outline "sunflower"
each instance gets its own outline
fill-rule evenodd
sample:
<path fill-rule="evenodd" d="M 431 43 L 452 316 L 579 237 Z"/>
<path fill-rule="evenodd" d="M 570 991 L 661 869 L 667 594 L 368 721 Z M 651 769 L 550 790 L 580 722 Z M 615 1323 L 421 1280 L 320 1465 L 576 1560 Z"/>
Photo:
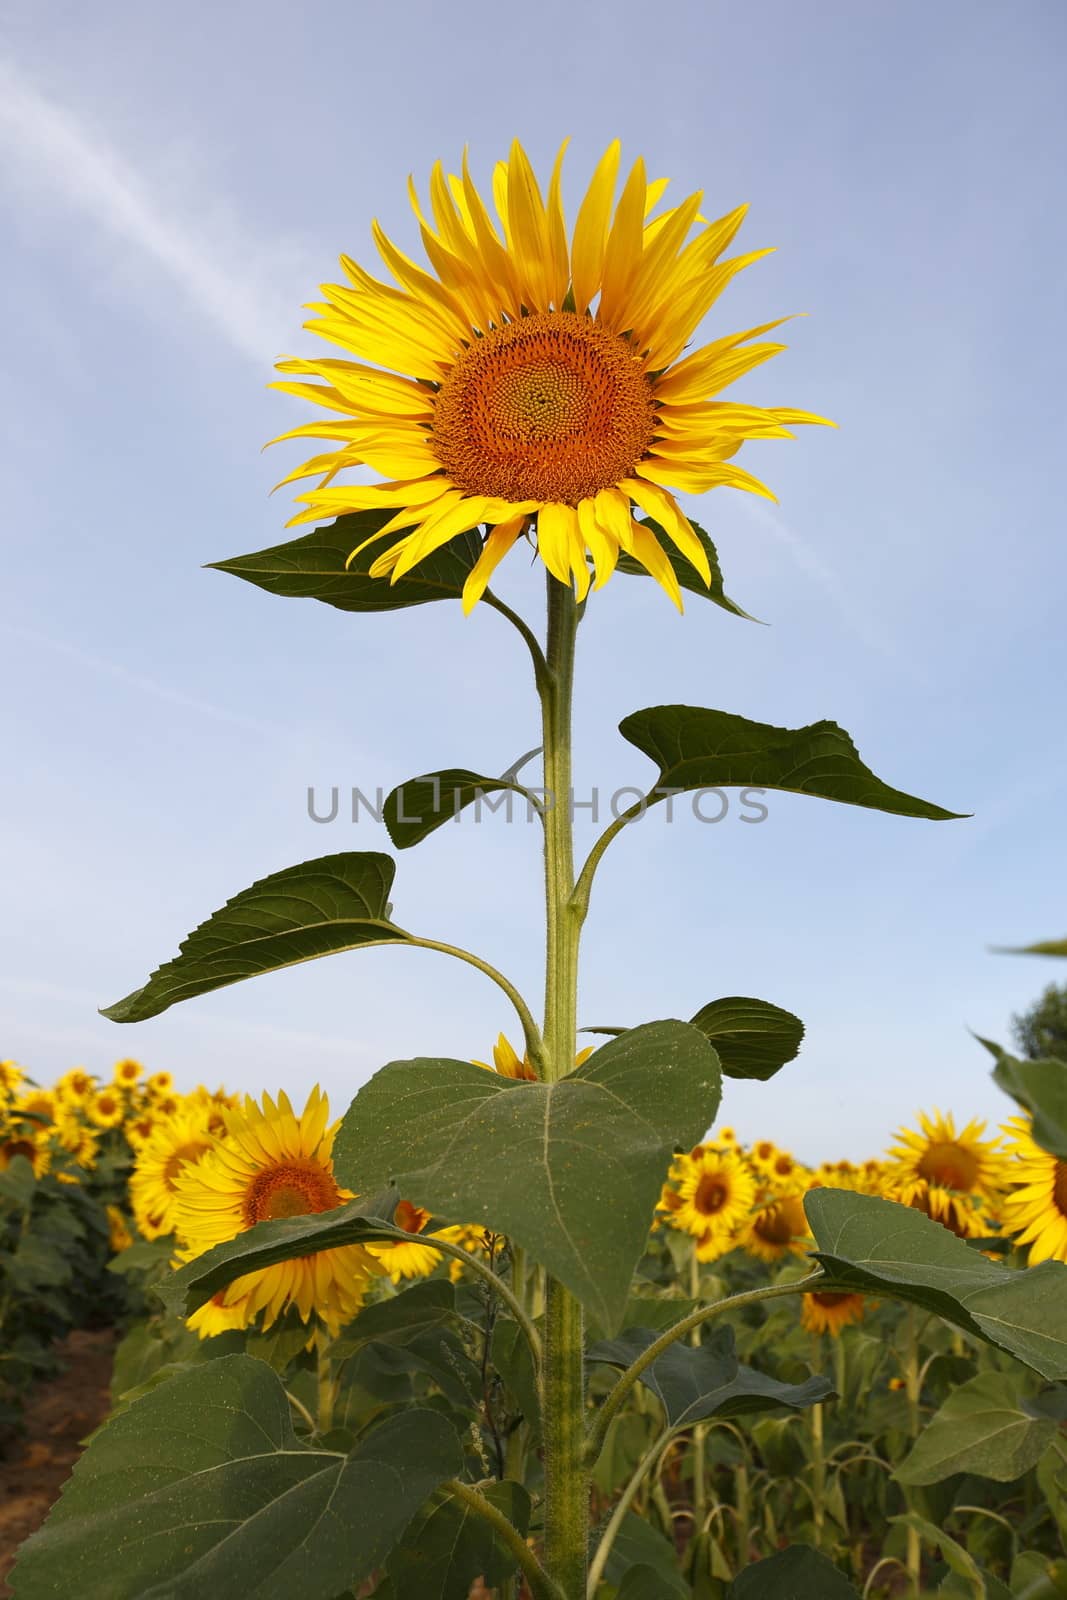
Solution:
<path fill-rule="evenodd" d="M 953 1115 L 935 1110 L 932 1116 L 919 1112 L 919 1129 L 898 1129 L 884 1176 L 888 1195 L 919 1209 L 965 1237 L 977 1237 L 988 1229 L 981 1213 L 995 1208 L 1006 1179 L 1007 1163 L 999 1138 L 982 1139 L 986 1124 L 974 1118 L 957 1133 Z"/>
<path fill-rule="evenodd" d="M 718 1151 L 705 1145 L 697 1155 L 692 1155 L 682 1163 L 682 1170 L 678 1185 L 680 1204 L 670 1217 L 673 1227 L 689 1232 L 703 1242 L 709 1233 L 720 1239 L 732 1235 L 743 1223 L 755 1198 L 755 1183 L 745 1165 L 733 1151 Z"/>
<path fill-rule="evenodd" d="M 113 1071 L 113 1082 L 127 1088 L 131 1088 L 138 1083 L 142 1076 L 144 1069 L 142 1064 L 131 1058 L 123 1058 L 116 1062 Z"/>
<path fill-rule="evenodd" d="M 753 1144 L 749 1152 L 749 1158 L 753 1166 L 762 1174 L 768 1173 L 774 1160 L 778 1153 L 777 1147 L 773 1140 L 767 1139 L 760 1139 Z"/>
<path fill-rule="evenodd" d="M 95 1091 L 96 1078 L 83 1068 L 74 1068 L 61 1076 L 55 1084 L 54 1091 L 59 1102 L 72 1106 L 82 1105 L 86 1103 Z"/>
<path fill-rule="evenodd" d="M 15 1061 L 11 1059 L 0 1060 L 0 1099 L 12 1096 L 16 1093 L 23 1079 L 24 1074 Z"/>
<path fill-rule="evenodd" d="M 148 1120 L 150 1129 L 143 1141 L 136 1137 L 137 1157 L 129 1185 L 130 1201 L 138 1227 L 145 1238 L 154 1239 L 173 1232 L 175 1227 L 175 1197 L 179 1176 L 188 1164 L 198 1162 L 217 1142 L 207 1125 L 203 1109 L 194 1103 L 181 1108 L 170 1117 L 152 1124 L 150 1119 L 138 1119 L 128 1125 L 128 1134 Z"/>
<path fill-rule="evenodd" d="M 441 1253 L 426 1244 L 416 1242 L 414 1236 L 421 1234 L 431 1218 L 431 1213 L 402 1199 L 398 1203 L 392 1220 L 394 1225 L 412 1236 L 411 1242 L 379 1243 L 368 1245 L 370 1252 L 379 1260 L 393 1282 L 398 1283 L 405 1279 L 429 1275 L 441 1261 Z"/>
<path fill-rule="evenodd" d="M 474 1059 L 473 1064 L 511 1079 L 527 1081 L 538 1081 L 538 1076 L 526 1052 L 521 1059 L 505 1035 L 502 1032 L 492 1050 L 493 1064 Z M 592 1055 L 595 1047 L 589 1046 L 576 1053 L 575 1060 L 575 1067 L 579 1066 Z"/>
<path fill-rule="evenodd" d="M 29 1133 L 14 1132 L 0 1139 L 0 1172 L 6 1171 L 16 1157 L 23 1157 L 29 1162 L 36 1177 L 42 1176 L 49 1168 L 51 1161 L 51 1152 L 45 1142 Z"/>
<path fill-rule="evenodd" d="M 1014 1158 L 1009 1175 L 1016 1186 L 1002 1203 L 1002 1224 L 1005 1232 L 1015 1235 L 1018 1246 L 1029 1246 L 1028 1260 L 1031 1265 L 1049 1259 L 1067 1262 L 1067 1162 L 1044 1150 L 1033 1140 L 1031 1119 L 1019 1116 L 1010 1120 L 1003 1129 L 1009 1140 L 1008 1148 Z"/>
<path fill-rule="evenodd" d="M 19 1096 L 12 1109 L 12 1116 L 26 1117 L 38 1126 L 54 1123 L 56 1111 L 56 1097 L 53 1091 L 41 1088 L 31 1088 Z"/>
<path fill-rule="evenodd" d="M 844 1327 L 860 1322 L 865 1314 L 866 1300 L 864 1295 L 855 1291 L 810 1291 L 802 1296 L 801 1322 L 804 1327 L 814 1334 L 829 1333 L 834 1337 L 839 1337 Z"/>
<path fill-rule="evenodd" d="M 804 1254 L 810 1234 L 801 1196 L 797 1193 L 781 1196 L 765 1191 L 757 1199 L 755 1208 L 737 1242 L 748 1252 L 766 1263 L 776 1263 L 791 1253 Z"/>
<path fill-rule="evenodd" d="M 122 1123 L 126 1109 L 124 1100 L 121 1094 L 112 1088 L 105 1088 L 98 1091 L 87 1106 L 87 1113 L 91 1121 L 97 1126 L 103 1128 L 112 1128 Z"/>
<path fill-rule="evenodd" d="M 184 1168 L 176 1180 L 176 1228 L 185 1250 L 193 1257 L 267 1219 L 316 1214 L 332 1210 L 352 1197 L 334 1181 L 331 1152 L 335 1128 L 328 1126 L 329 1104 L 316 1085 L 298 1118 L 285 1094 L 262 1096 L 262 1108 L 248 1097 L 242 1110 L 227 1112 L 227 1136 L 195 1163 Z M 264 1328 L 269 1326 L 292 1304 L 306 1323 L 316 1314 L 333 1334 L 360 1309 L 369 1277 L 383 1269 L 361 1245 L 349 1245 L 281 1262 L 241 1277 L 222 1291 L 215 1311 L 233 1314 L 235 1326 L 245 1326 L 262 1310 Z M 211 1319 L 196 1312 L 188 1323 L 206 1337 Z"/>
<path fill-rule="evenodd" d="M 146 1088 L 151 1096 L 168 1094 L 173 1088 L 174 1081 L 172 1073 L 166 1070 L 160 1070 L 149 1075 L 146 1081 Z"/>
<path fill-rule="evenodd" d="M 109 1248 L 113 1254 L 118 1254 L 133 1244 L 133 1237 L 130 1231 L 126 1217 L 119 1207 L 109 1203 L 106 1208 Z"/>
<path fill-rule="evenodd" d="M 678 579 L 655 532 L 633 516 L 635 507 L 654 520 L 706 584 L 711 584 L 707 552 L 678 505 L 674 492 L 700 493 L 722 484 L 775 498 L 732 459 L 745 440 L 790 437 L 789 424 L 825 421 L 806 412 L 730 403 L 719 398 L 726 387 L 783 348 L 775 342 L 754 342 L 786 318 L 730 334 L 681 357 L 687 342 L 729 281 L 767 250 L 720 260 L 742 224 L 745 206 L 707 224 L 698 193 L 652 216 L 668 184 L 648 181 L 643 160 L 634 162 L 615 204 L 621 150 L 616 140 L 599 161 L 568 240 L 561 195 L 562 146 L 545 198 L 519 142 L 493 172 L 494 221 L 463 161 L 461 177 L 433 168 L 428 217 L 411 185 L 411 202 L 432 272 L 409 260 L 374 222 L 374 243 L 395 285 L 378 280 L 345 255 L 340 262 L 348 283 L 326 286 L 307 328 L 359 359 L 283 359 L 277 388 L 326 407 L 330 416 L 280 436 L 326 439 L 334 448 L 307 461 L 282 482 L 319 478 L 293 523 L 377 509 L 389 518 L 363 546 L 405 529 L 374 560 L 369 573 L 396 581 L 457 534 L 484 525 L 489 534 L 462 593 L 468 612 L 484 592 L 495 568 L 522 535 L 536 530 L 537 551 L 549 572 L 583 598 L 609 579 L 622 553 L 644 566 L 682 609 Z M 336 485 L 339 472 L 368 466 L 386 482 Z"/>
<path fill-rule="evenodd" d="M 95 1163 L 98 1150 L 98 1136 L 75 1116 L 61 1112 L 57 1120 L 55 1131 L 55 1137 L 59 1145 L 75 1164 L 87 1170 L 91 1170 Z"/>

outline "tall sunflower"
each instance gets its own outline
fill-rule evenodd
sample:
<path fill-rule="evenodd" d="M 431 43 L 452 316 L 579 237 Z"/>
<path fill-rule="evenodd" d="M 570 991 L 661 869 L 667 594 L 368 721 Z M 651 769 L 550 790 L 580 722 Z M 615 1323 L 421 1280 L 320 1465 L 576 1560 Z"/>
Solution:
<path fill-rule="evenodd" d="M 19 1088 L 24 1076 L 22 1070 L 14 1060 L 7 1058 L 0 1061 L 0 1099 L 13 1096 Z"/>
<path fill-rule="evenodd" d="M 863 1294 L 850 1291 L 816 1291 L 806 1292 L 802 1297 L 801 1323 L 807 1330 L 816 1334 L 827 1332 L 833 1337 L 839 1337 L 844 1327 L 860 1322 L 864 1317 L 867 1301 Z"/>
<path fill-rule="evenodd" d="M 744 1222 L 755 1198 L 755 1183 L 745 1164 L 733 1151 L 701 1146 L 687 1157 L 681 1159 L 677 1190 L 680 1203 L 671 1211 L 670 1220 L 674 1227 L 694 1235 L 706 1251 L 712 1249 L 715 1243 L 725 1243 L 726 1248 L 732 1248 L 732 1236 Z M 714 1255 L 706 1254 L 701 1259 L 714 1259 Z"/>
<path fill-rule="evenodd" d="M 561 192 L 562 146 L 545 195 L 518 141 L 492 175 L 495 221 L 470 175 L 465 154 L 459 176 L 433 167 L 428 215 L 411 183 L 409 194 L 431 271 L 410 260 L 374 222 L 373 239 L 393 283 L 383 282 L 343 255 L 346 284 L 325 285 L 307 328 L 359 359 L 283 359 L 276 387 L 326 407 L 331 415 L 280 436 L 326 439 L 334 447 L 299 466 L 283 482 L 318 478 L 294 524 L 376 508 L 389 518 L 368 543 L 394 535 L 369 570 L 394 582 L 459 533 L 484 525 L 488 537 L 462 594 L 468 612 L 483 594 L 495 568 L 522 535 L 536 533 L 536 548 L 548 571 L 583 597 L 607 581 L 623 552 L 649 571 L 681 609 L 680 585 L 662 545 L 634 510 L 653 518 L 705 582 L 710 583 L 708 555 L 674 496 L 724 485 L 775 498 L 732 458 L 746 440 L 789 437 L 792 424 L 825 421 L 806 412 L 725 402 L 721 392 L 784 346 L 759 339 L 785 318 L 724 336 L 682 357 L 687 343 L 730 279 L 768 250 L 723 259 L 745 216 L 743 206 L 708 224 L 698 192 L 654 215 L 668 182 L 648 180 L 643 159 L 635 161 L 616 200 L 621 151 L 615 140 L 600 159 L 568 237 Z M 333 482 L 345 469 L 368 467 L 387 481 L 368 485 Z"/>
<path fill-rule="evenodd" d="M 790 1253 L 803 1254 L 808 1247 L 810 1232 L 800 1193 L 782 1195 L 765 1191 L 757 1197 L 756 1204 L 737 1242 L 749 1253 L 768 1264 L 777 1263 Z"/>
<path fill-rule="evenodd" d="M 227 1136 L 196 1163 L 183 1169 L 176 1181 L 177 1230 L 187 1259 L 233 1238 L 263 1220 L 323 1213 L 339 1206 L 352 1196 L 334 1180 L 331 1153 L 335 1129 L 329 1125 L 329 1103 L 316 1085 L 298 1117 L 285 1094 L 262 1096 L 262 1107 L 248 1097 L 243 1108 L 226 1112 Z M 349 1245 L 281 1262 L 239 1278 L 188 1320 L 205 1337 L 229 1317 L 231 1326 L 246 1326 L 262 1311 L 264 1328 L 269 1326 L 292 1304 L 306 1323 L 316 1314 L 333 1334 L 359 1311 L 369 1279 L 383 1269 L 360 1245 Z"/>
<path fill-rule="evenodd" d="M 953 1115 L 935 1110 L 933 1114 L 918 1113 L 919 1129 L 899 1129 L 884 1174 L 887 1195 L 915 1207 L 963 1237 L 977 1237 L 988 1231 L 988 1218 L 995 1209 L 1006 1180 L 1007 1162 L 998 1137 L 983 1139 L 986 1123 L 974 1118 L 957 1132 Z"/>
<path fill-rule="evenodd" d="M 1015 1187 L 1003 1201 L 1001 1214 L 1004 1231 L 1015 1235 L 1018 1246 L 1029 1246 L 1028 1259 L 1031 1265 L 1050 1259 L 1067 1262 L 1067 1162 L 1046 1151 L 1033 1140 L 1031 1120 L 1022 1116 L 1008 1120 L 1004 1130 L 1009 1140 L 1008 1148 L 1014 1158 L 1009 1173 Z"/>

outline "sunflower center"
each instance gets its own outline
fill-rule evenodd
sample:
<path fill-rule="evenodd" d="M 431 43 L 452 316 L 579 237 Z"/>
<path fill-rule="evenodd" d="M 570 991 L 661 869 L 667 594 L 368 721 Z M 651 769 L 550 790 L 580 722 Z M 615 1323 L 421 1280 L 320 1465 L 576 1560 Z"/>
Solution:
<path fill-rule="evenodd" d="M 176 1148 L 167 1159 L 163 1167 L 162 1180 L 166 1188 L 173 1192 L 176 1187 L 176 1182 L 184 1163 L 195 1161 L 210 1147 L 206 1141 L 190 1141 Z"/>
<path fill-rule="evenodd" d="M 1062 1216 L 1067 1218 L 1067 1162 L 1059 1158 L 1056 1163 L 1052 1194 L 1054 1204 Z"/>
<path fill-rule="evenodd" d="M 336 1208 L 341 1202 L 340 1193 L 330 1173 L 318 1165 L 288 1163 L 257 1173 L 245 1197 L 244 1210 L 248 1227 L 261 1220 L 283 1218 L 318 1213 Z"/>
<path fill-rule="evenodd" d="M 815 1303 L 823 1307 L 832 1308 L 840 1305 L 845 1302 L 858 1298 L 854 1293 L 845 1291 L 811 1291 L 811 1298 Z"/>
<path fill-rule="evenodd" d="M 927 1181 L 944 1188 L 966 1192 L 974 1188 L 979 1178 L 979 1164 L 974 1155 L 954 1141 L 933 1142 L 925 1152 L 918 1163 L 919 1172 Z"/>
<path fill-rule="evenodd" d="M 694 1208 L 703 1216 L 713 1216 L 723 1209 L 729 1198 L 729 1186 L 719 1175 L 710 1175 L 701 1176 L 693 1197 Z"/>
<path fill-rule="evenodd" d="M 534 314 L 507 324 L 474 341 L 459 358 L 437 394 L 432 432 L 435 452 L 453 483 L 467 494 L 574 505 L 629 476 L 653 439 L 656 416 L 652 387 L 630 342 L 584 315 L 560 311 Z"/>

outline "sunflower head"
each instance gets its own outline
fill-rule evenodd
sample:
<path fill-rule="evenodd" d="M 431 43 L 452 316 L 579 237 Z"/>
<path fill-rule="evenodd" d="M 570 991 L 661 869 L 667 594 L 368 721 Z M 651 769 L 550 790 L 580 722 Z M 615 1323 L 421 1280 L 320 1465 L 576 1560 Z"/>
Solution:
<path fill-rule="evenodd" d="M 60 1101 L 70 1104 L 83 1105 L 88 1101 L 94 1092 L 96 1085 L 96 1078 L 83 1068 L 74 1068 L 61 1076 L 55 1086 L 55 1094 Z"/>
<path fill-rule="evenodd" d="M 126 1124 L 127 1135 L 137 1152 L 129 1187 L 131 1204 L 138 1227 L 145 1238 L 152 1239 L 174 1232 L 176 1220 L 176 1199 L 178 1180 L 186 1166 L 198 1162 L 216 1143 L 202 1108 L 192 1101 L 179 1108 L 172 1116 L 156 1120 L 149 1116 L 138 1117 Z"/>
<path fill-rule="evenodd" d="M 125 1088 L 131 1088 L 138 1083 L 142 1076 L 144 1070 L 142 1064 L 131 1058 L 123 1058 L 116 1062 L 113 1071 L 113 1081 Z"/>
<path fill-rule="evenodd" d="M 996 1210 L 1006 1181 L 1007 1159 L 998 1137 L 984 1138 L 985 1123 L 974 1118 L 957 1132 L 953 1114 L 936 1111 L 932 1114 L 918 1113 L 918 1129 L 903 1128 L 898 1132 L 883 1173 L 885 1194 L 919 1209 L 962 1237 L 978 1237 L 990 1231 L 989 1219 Z"/>
<path fill-rule="evenodd" d="M 374 223 L 374 241 L 392 282 L 379 280 L 344 256 L 345 284 L 326 285 L 307 327 L 357 359 L 283 360 L 278 388 L 325 406 L 329 416 L 282 436 L 323 438 L 331 445 L 282 480 L 319 479 L 300 499 L 299 523 L 356 511 L 381 510 L 383 524 L 367 543 L 388 539 L 369 571 L 394 582 L 460 533 L 484 526 L 486 541 L 464 589 L 465 610 L 479 600 L 499 562 L 523 535 L 530 538 L 548 571 L 582 598 L 608 580 L 622 555 L 649 571 L 681 609 L 681 593 L 669 546 L 709 585 L 708 553 L 674 496 L 726 485 L 774 497 L 732 459 L 746 439 L 791 437 L 790 424 L 824 421 L 805 412 L 732 404 L 719 398 L 730 384 L 784 347 L 760 339 L 784 318 L 722 337 L 682 357 L 686 344 L 731 278 L 767 251 L 723 259 L 744 217 L 742 206 L 709 224 L 697 193 L 657 211 L 667 184 L 649 179 L 639 158 L 619 186 L 621 150 L 617 141 L 603 154 L 569 231 L 562 202 L 562 148 L 545 193 L 518 141 L 493 173 L 493 216 L 463 161 L 461 175 L 433 168 L 428 215 L 412 186 L 410 197 L 430 270 L 414 262 Z M 369 467 L 383 476 L 379 484 L 336 483 L 348 469 Z"/>
<path fill-rule="evenodd" d="M 126 1104 L 121 1092 L 112 1087 L 105 1087 L 97 1092 L 87 1105 L 87 1112 L 90 1119 L 97 1127 L 106 1128 L 117 1127 L 123 1122 L 126 1110 Z"/>
<path fill-rule="evenodd" d="M 689 1232 L 702 1242 L 710 1233 L 720 1240 L 732 1236 L 744 1222 L 755 1197 L 755 1182 L 746 1165 L 736 1152 L 702 1145 L 699 1155 L 683 1158 L 677 1186 L 679 1204 L 669 1212 L 669 1220 L 674 1227 Z"/>
<path fill-rule="evenodd" d="M 839 1337 L 845 1327 L 860 1322 L 864 1316 L 867 1302 L 863 1294 L 854 1292 L 825 1290 L 808 1292 L 802 1296 L 801 1322 L 804 1327 L 814 1334 L 828 1333 L 835 1338 Z"/>
<path fill-rule="evenodd" d="M 14 1060 L 10 1059 L 0 1060 L 0 1100 L 14 1096 L 23 1080 L 24 1073 Z"/>
<path fill-rule="evenodd" d="M 29 1162 L 35 1176 L 40 1177 L 49 1168 L 51 1157 L 47 1142 L 29 1132 L 14 1132 L 0 1139 L 0 1172 L 6 1171 L 17 1157 L 21 1157 Z"/>
<path fill-rule="evenodd" d="M 780 1196 L 771 1191 L 765 1191 L 758 1196 L 753 1210 L 739 1240 L 747 1252 L 767 1263 L 775 1263 L 792 1253 L 803 1254 L 807 1247 L 810 1234 L 801 1196 L 797 1193 Z"/>
<path fill-rule="evenodd" d="M 331 1151 L 335 1129 L 329 1125 L 329 1103 L 316 1086 L 299 1116 L 284 1093 L 262 1096 L 261 1106 L 249 1097 L 242 1108 L 226 1112 L 226 1136 L 197 1161 L 183 1166 L 175 1180 L 175 1212 L 178 1235 L 187 1260 L 265 1220 L 326 1212 L 352 1198 L 334 1179 Z M 195 1324 L 203 1338 L 225 1326 L 246 1326 L 262 1312 L 262 1325 L 267 1328 L 292 1305 L 305 1323 L 316 1315 L 333 1334 L 359 1310 L 368 1282 L 382 1268 L 362 1246 L 351 1245 L 285 1261 L 239 1278 L 216 1296 L 217 1306 Z"/>
<path fill-rule="evenodd" d="M 1031 1117 L 1021 1116 L 1010 1120 L 1005 1126 L 1010 1162 L 1008 1176 L 1012 1186 L 1002 1203 L 1001 1218 L 1004 1231 L 1015 1236 L 1016 1243 L 1027 1250 L 1028 1262 L 1033 1265 L 1049 1259 L 1067 1262 L 1067 1162 L 1042 1148 L 1034 1141 Z"/>

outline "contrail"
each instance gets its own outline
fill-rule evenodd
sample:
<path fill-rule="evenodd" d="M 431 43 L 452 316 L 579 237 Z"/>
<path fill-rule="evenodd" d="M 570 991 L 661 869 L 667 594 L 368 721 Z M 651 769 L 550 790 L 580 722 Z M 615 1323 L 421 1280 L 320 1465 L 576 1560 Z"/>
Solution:
<path fill-rule="evenodd" d="M 0 156 L 17 175 L 32 182 L 34 203 L 56 199 L 84 213 L 94 223 L 148 256 L 240 355 L 265 370 L 291 321 L 280 296 L 277 305 L 249 284 L 249 262 L 262 261 L 262 248 L 233 243 L 224 251 L 203 230 L 176 215 L 173 195 L 156 193 L 119 150 L 67 108 L 30 85 L 12 62 L 0 60 Z"/>

